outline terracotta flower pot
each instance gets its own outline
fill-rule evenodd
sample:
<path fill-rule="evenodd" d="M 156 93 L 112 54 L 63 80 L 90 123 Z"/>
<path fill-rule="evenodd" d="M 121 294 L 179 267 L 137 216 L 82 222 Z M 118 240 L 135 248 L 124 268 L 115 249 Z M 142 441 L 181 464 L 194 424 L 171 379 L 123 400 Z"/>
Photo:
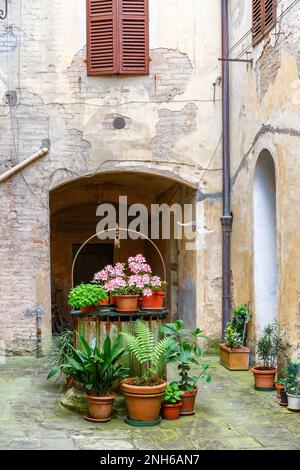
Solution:
<path fill-rule="evenodd" d="M 180 415 L 191 415 L 195 414 L 195 403 L 196 397 L 198 390 L 199 389 L 195 388 L 194 391 L 185 391 L 183 395 L 181 396 L 182 402 L 182 406 L 180 411 Z"/>
<path fill-rule="evenodd" d="M 282 406 L 288 406 L 288 399 L 287 395 L 286 390 L 285 388 L 281 389 L 280 390 L 280 399 L 279 404 Z"/>
<path fill-rule="evenodd" d="M 117 304 L 116 303 L 115 296 L 113 296 L 113 295 L 110 291 L 109 296 L 110 304 L 113 305 Z"/>
<path fill-rule="evenodd" d="M 104 299 L 106 300 L 99 301 L 99 305 L 109 305 L 109 299 Z"/>
<path fill-rule="evenodd" d="M 230 348 L 224 344 L 220 344 L 220 362 L 223 366 L 232 371 L 247 370 L 249 369 L 249 359 L 250 351 L 248 348 L 242 347 L 234 349 Z"/>
<path fill-rule="evenodd" d="M 88 313 L 94 311 L 96 311 L 98 307 L 95 304 L 94 306 L 82 307 L 80 307 L 80 311 L 84 313 Z"/>
<path fill-rule="evenodd" d="M 162 399 L 163 399 L 165 391 L 167 387 L 167 383 L 163 380 L 161 384 L 154 386 L 139 386 L 133 385 L 134 380 L 132 377 L 121 382 L 120 387 L 124 395 L 128 413 L 128 417 L 132 420 L 146 422 L 157 420 L 159 417 Z"/>
<path fill-rule="evenodd" d="M 113 393 L 109 396 L 97 397 L 91 396 L 85 393 L 84 392 L 84 397 L 87 402 L 88 410 L 88 416 L 84 417 L 87 421 L 100 422 L 107 422 L 111 420 L 111 416 L 113 404 L 116 397 L 116 393 Z"/>
<path fill-rule="evenodd" d="M 173 404 L 163 403 L 162 406 L 161 413 L 164 419 L 169 420 L 175 420 L 179 419 L 180 415 L 180 411 L 182 406 L 182 402 L 177 402 L 179 403 Z"/>
<path fill-rule="evenodd" d="M 122 313 L 136 313 L 138 310 L 138 300 L 139 296 L 137 295 L 117 295 L 119 296 L 115 296 L 116 306 L 116 311 Z"/>
<path fill-rule="evenodd" d="M 150 296 L 143 296 L 142 299 L 142 307 L 143 309 L 152 310 L 159 310 L 163 309 L 164 305 L 164 299 L 166 294 L 165 291 L 152 291 L 152 295 Z"/>
<path fill-rule="evenodd" d="M 271 391 L 275 389 L 275 377 L 277 372 L 277 368 L 271 369 L 264 369 L 260 367 L 254 367 L 252 370 L 254 377 L 255 383 L 255 387 L 257 390 L 266 391 Z"/>
<path fill-rule="evenodd" d="M 281 393 L 280 393 L 283 388 L 283 390 L 285 389 L 284 385 L 280 384 L 277 383 L 275 386 L 277 394 L 277 397 L 280 401 L 281 395 Z"/>

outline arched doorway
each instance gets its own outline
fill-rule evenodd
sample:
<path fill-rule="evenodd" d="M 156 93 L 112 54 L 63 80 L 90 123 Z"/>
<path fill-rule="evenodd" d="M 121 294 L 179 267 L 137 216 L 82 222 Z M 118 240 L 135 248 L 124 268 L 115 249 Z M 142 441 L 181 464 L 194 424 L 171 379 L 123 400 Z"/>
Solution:
<path fill-rule="evenodd" d="M 254 180 L 254 192 L 253 196 L 254 208 L 254 298 L 256 331 L 260 333 L 265 326 L 271 323 L 278 318 L 278 272 L 277 249 L 276 212 L 276 181 L 274 161 L 269 151 L 264 150 L 260 155 L 257 163 Z"/>
<path fill-rule="evenodd" d="M 182 206 L 186 203 L 195 202 L 195 188 L 175 180 L 154 174 L 123 171 L 101 173 L 72 180 L 50 191 L 51 235 L 51 279 L 52 303 L 56 304 L 64 317 L 69 318 L 69 308 L 66 301 L 68 292 L 72 283 L 71 276 L 72 264 L 77 251 L 86 241 L 97 232 L 97 224 L 101 218 L 95 214 L 99 204 L 111 204 L 115 206 L 117 215 L 119 212 L 119 196 L 126 197 L 129 205 L 144 204 L 150 212 L 151 204 L 178 204 Z M 196 253 L 192 252 L 184 253 L 184 241 L 175 239 L 173 231 L 174 223 L 171 223 L 171 238 L 167 240 L 161 237 L 154 241 L 163 256 L 167 270 L 167 279 L 169 286 L 169 306 L 172 320 L 185 317 L 189 326 L 196 326 Z M 74 284 L 91 280 L 93 274 L 107 264 L 126 261 L 128 257 L 142 252 L 152 266 L 154 273 L 163 277 L 163 267 L 158 254 L 153 246 L 143 238 L 122 240 L 119 249 L 112 239 L 101 240 L 95 238 L 80 252 L 74 273 Z M 119 226 L 124 228 L 124 223 L 118 219 Z"/>

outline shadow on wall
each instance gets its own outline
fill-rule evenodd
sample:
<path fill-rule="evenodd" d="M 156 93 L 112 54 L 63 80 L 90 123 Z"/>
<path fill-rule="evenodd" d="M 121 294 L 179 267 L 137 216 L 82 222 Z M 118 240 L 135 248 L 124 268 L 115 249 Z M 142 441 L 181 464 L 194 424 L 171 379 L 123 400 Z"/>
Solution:
<path fill-rule="evenodd" d="M 196 288 L 195 284 L 189 275 L 186 275 L 185 281 L 185 285 L 179 289 L 178 308 L 178 318 L 184 320 L 184 324 L 186 328 L 196 328 L 197 324 L 196 305 Z"/>

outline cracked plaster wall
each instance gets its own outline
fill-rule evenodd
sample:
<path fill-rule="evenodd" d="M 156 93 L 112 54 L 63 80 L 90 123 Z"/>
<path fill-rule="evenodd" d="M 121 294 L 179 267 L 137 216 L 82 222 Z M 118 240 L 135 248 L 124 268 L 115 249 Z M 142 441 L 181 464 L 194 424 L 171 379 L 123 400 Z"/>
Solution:
<path fill-rule="evenodd" d="M 221 133 L 221 91 L 218 86 L 213 101 L 213 84 L 220 73 L 220 64 L 217 60 L 220 54 L 220 2 L 208 0 L 165 0 L 161 2 L 150 0 L 150 20 L 151 74 L 144 77 L 87 77 L 85 59 L 85 0 L 39 0 L 14 0 L 9 3 L 9 20 L 0 23 L 0 172 L 5 171 L 46 144 L 50 146 L 50 154 L 0 186 L 1 225 L 0 230 L 0 332 L 8 353 L 29 353 L 36 349 L 36 310 L 42 309 L 42 335 L 45 342 L 50 335 L 50 271 L 48 190 L 61 183 L 82 175 L 92 174 L 110 166 L 135 170 L 141 166 L 162 174 L 167 173 L 194 185 L 198 185 L 204 210 L 203 224 L 210 229 L 199 252 L 203 260 L 202 269 L 191 277 L 186 276 L 186 289 L 197 292 L 197 322 L 212 336 L 220 336 L 220 288 L 210 281 L 220 277 L 220 214 L 221 166 L 220 147 L 216 149 Z M 123 116 L 126 122 L 125 128 L 117 131 L 111 126 L 115 116 Z M 206 317 L 206 298 L 209 290 L 210 320 Z M 214 251 L 214 263 L 210 261 L 210 250 Z"/>
<path fill-rule="evenodd" d="M 257 159 L 264 149 L 269 150 L 274 160 L 276 172 L 277 194 L 277 258 L 279 273 L 278 294 L 279 317 L 281 325 L 286 332 L 293 356 L 299 356 L 300 336 L 299 308 L 300 302 L 300 270 L 298 258 L 300 248 L 299 229 L 300 220 L 299 189 L 300 166 L 299 161 L 300 129 L 300 69 L 299 65 L 300 15 L 300 4 L 288 13 L 271 33 L 250 52 L 249 57 L 254 59 L 253 67 L 238 63 L 231 65 L 231 107 L 232 177 L 233 187 L 232 194 L 234 223 L 232 241 L 232 264 L 234 283 L 234 299 L 236 304 L 250 301 L 254 314 L 250 335 L 251 343 L 255 336 L 255 305 L 253 281 L 253 181 Z M 251 6 L 238 0 L 234 0 L 231 4 L 231 16 L 233 20 L 230 41 L 233 46 L 251 27 Z M 250 35 L 231 55 L 235 57 L 249 45 Z M 292 2 L 285 0 L 280 3 L 278 15 Z"/>

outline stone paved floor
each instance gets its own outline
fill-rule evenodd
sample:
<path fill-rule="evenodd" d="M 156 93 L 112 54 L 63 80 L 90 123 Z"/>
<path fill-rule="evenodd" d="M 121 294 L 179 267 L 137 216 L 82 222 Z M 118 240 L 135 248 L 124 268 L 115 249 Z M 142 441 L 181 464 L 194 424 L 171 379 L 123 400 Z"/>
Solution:
<path fill-rule="evenodd" d="M 145 450 L 164 449 L 168 450 L 235 449 L 300 449 L 300 414 L 290 412 L 277 404 L 275 393 L 254 392 L 251 372 L 229 372 L 218 364 L 217 359 L 211 358 L 213 381 L 208 387 L 201 386 L 198 398 L 196 416 L 183 418 L 175 422 L 163 421 L 161 425 L 154 428 L 132 428 L 125 424 L 121 418 L 123 410 L 120 404 L 111 422 L 104 425 L 97 425 L 86 422 L 81 416 L 62 407 L 60 403 L 61 385 L 54 386 L 46 382 L 47 369 L 44 360 L 28 358 L 12 358 L 0 365 L 0 449 L 95 449 L 104 450 L 117 449 L 121 450 L 141 449 Z"/>

